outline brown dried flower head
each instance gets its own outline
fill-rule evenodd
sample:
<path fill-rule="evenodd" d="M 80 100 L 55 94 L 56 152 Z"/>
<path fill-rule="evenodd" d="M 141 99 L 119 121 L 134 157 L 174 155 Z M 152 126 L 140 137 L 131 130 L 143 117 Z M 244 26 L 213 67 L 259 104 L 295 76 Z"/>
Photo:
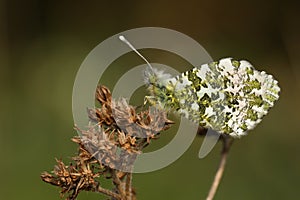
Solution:
<path fill-rule="evenodd" d="M 131 186 L 131 173 L 133 165 L 137 155 L 149 144 L 151 140 L 157 138 L 158 133 L 169 128 L 173 122 L 167 119 L 167 115 L 164 111 L 152 108 L 149 108 L 143 111 L 137 112 L 136 108 L 129 105 L 125 99 L 113 100 L 110 91 L 104 86 L 99 86 L 96 91 L 96 99 L 101 104 L 100 108 L 88 109 L 88 113 L 90 120 L 87 130 L 82 130 L 77 127 L 74 128 L 82 134 L 73 138 L 72 141 L 79 145 L 78 155 L 72 158 L 72 163 L 68 166 L 64 164 L 61 160 L 56 160 L 57 164 L 52 173 L 44 172 L 41 176 L 42 180 L 53 185 L 61 187 L 61 196 L 67 194 L 67 199 L 75 199 L 78 195 L 80 191 L 94 191 L 103 193 L 109 196 L 113 199 L 119 199 L 130 200 L 135 199 L 135 194 L 134 190 Z M 100 182 L 99 177 L 111 178 L 115 187 L 113 190 L 102 188 Z"/>

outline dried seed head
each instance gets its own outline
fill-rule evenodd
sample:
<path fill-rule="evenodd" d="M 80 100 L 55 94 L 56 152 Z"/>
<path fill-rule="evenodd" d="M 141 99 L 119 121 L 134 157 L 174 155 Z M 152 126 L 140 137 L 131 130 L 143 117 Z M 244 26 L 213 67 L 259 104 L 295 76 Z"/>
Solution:
<path fill-rule="evenodd" d="M 41 176 L 42 180 L 53 185 L 60 187 L 62 196 L 66 195 L 68 199 L 76 199 L 79 192 L 84 190 L 89 191 L 99 191 L 116 199 L 121 199 L 122 192 L 118 190 L 123 187 L 118 186 L 123 179 L 132 169 L 136 157 L 150 142 L 159 132 L 168 129 L 173 122 L 167 119 L 167 115 L 164 111 L 155 109 L 146 109 L 145 111 L 137 112 L 134 106 L 129 105 L 125 99 L 113 100 L 110 91 L 104 86 L 99 86 L 96 91 L 96 99 L 101 104 L 100 108 L 88 109 L 88 114 L 91 122 L 86 130 L 82 130 L 77 127 L 74 128 L 82 134 L 74 137 L 71 140 L 79 145 L 77 156 L 73 157 L 69 166 L 64 164 L 61 160 L 56 160 L 57 162 L 52 173 L 43 172 Z M 100 176 L 108 178 L 113 178 L 117 193 L 106 189 L 100 188 Z M 134 196 L 134 189 L 131 194 Z"/>

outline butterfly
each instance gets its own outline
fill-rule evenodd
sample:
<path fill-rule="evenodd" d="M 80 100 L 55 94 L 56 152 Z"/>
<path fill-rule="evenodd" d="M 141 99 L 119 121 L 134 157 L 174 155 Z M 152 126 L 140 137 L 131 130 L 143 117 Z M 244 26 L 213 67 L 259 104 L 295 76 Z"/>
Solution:
<path fill-rule="evenodd" d="M 227 134 L 234 137 L 239 137 L 246 134 L 248 130 L 252 129 L 261 122 L 262 118 L 267 114 L 269 110 L 279 98 L 280 87 L 278 85 L 278 81 L 264 71 L 258 71 L 247 61 L 243 60 L 239 61 L 231 58 L 225 58 L 215 62 L 201 65 L 174 77 L 168 74 L 153 68 L 148 68 L 145 73 L 145 81 L 148 89 L 152 95 L 150 102 L 168 110 L 175 110 L 183 116 L 197 123 L 204 128 L 210 128 L 220 133 Z"/>
<path fill-rule="evenodd" d="M 128 42 L 124 36 L 118 37 L 138 54 L 148 65 L 145 71 L 145 83 L 152 96 L 146 97 L 150 103 L 158 106 L 164 109 L 174 111 L 205 128 L 209 128 L 223 134 L 227 134 L 233 137 L 240 137 L 247 134 L 248 131 L 256 127 L 274 104 L 279 98 L 280 88 L 276 79 L 272 76 L 263 71 L 256 70 L 247 60 L 238 60 L 231 58 L 224 58 L 216 62 L 201 65 L 200 67 L 195 67 L 177 76 L 173 77 L 169 74 L 152 67 L 150 63 Z"/>

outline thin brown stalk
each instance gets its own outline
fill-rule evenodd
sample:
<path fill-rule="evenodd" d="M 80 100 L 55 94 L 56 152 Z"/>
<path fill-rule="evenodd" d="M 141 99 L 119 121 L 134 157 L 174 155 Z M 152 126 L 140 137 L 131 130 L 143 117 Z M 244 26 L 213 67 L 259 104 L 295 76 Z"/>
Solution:
<path fill-rule="evenodd" d="M 105 194 L 117 200 L 122 200 L 122 199 L 121 195 L 114 192 L 108 189 L 103 188 L 99 185 L 96 189 L 95 191 L 101 193 Z"/>
<path fill-rule="evenodd" d="M 221 159 L 219 165 L 219 166 L 215 175 L 215 177 L 210 189 L 209 193 L 206 199 L 207 200 L 213 200 L 214 197 L 219 185 L 222 178 L 226 163 L 229 151 L 233 141 L 234 140 L 226 136 L 222 136 L 223 146 L 221 154 Z"/>
<path fill-rule="evenodd" d="M 128 200 L 132 200 L 132 173 L 127 173 L 126 180 L 126 184 L 125 188 L 126 198 Z"/>
<path fill-rule="evenodd" d="M 125 184 L 121 181 L 119 177 L 118 178 L 117 170 L 113 169 L 112 168 L 112 173 L 113 181 L 117 190 L 123 200 L 126 196 L 125 189 Z"/>

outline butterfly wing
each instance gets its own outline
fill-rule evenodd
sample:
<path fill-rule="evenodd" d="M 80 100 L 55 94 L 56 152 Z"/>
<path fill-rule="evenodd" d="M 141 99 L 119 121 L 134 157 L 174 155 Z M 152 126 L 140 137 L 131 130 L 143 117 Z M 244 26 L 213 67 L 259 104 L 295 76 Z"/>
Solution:
<path fill-rule="evenodd" d="M 226 58 L 216 62 L 202 65 L 198 68 L 194 68 L 177 76 L 172 78 L 160 71 L 152 72 L 152 78 L 146 78 L 148 87 L 150 91 L 156 100 L 156 103 L 165 109 L 175 110 L 185 117 L 193 121 L 206 128 L 210 128 L 221 133 L 229 134 L 234 137 L 239 137 L 246 134 L 247 131 L 252 129 L 257 125 L 279 97 L 279 93 L 280 89 L 277 82 L 271 75 L 255 70 L 253 66 L 247 61 L 238 61 L 230 58 Z"/>

